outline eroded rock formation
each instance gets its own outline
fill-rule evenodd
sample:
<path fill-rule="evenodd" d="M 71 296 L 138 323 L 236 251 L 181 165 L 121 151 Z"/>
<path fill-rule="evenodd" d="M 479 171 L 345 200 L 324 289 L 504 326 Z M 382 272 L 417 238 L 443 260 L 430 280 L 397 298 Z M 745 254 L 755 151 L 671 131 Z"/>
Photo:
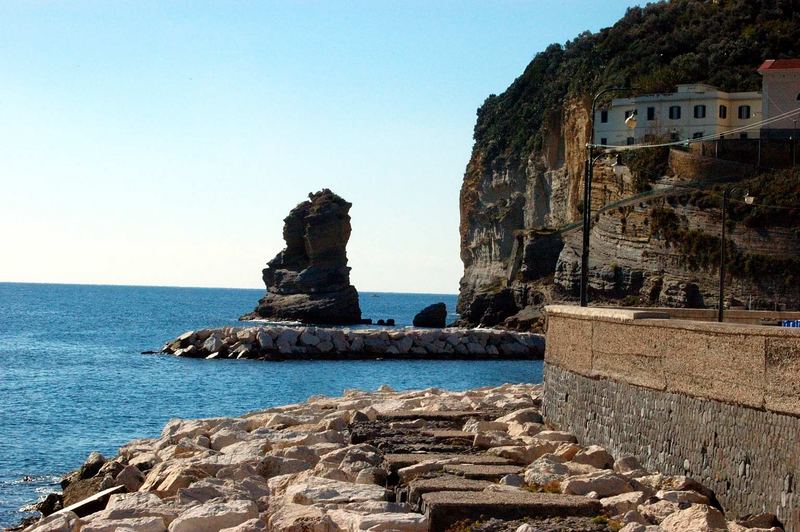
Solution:
<path fill-rule="evenodd" d="M 351 231 L 349 211 L 351 204 L 328 189 L 309 194 L 309 199 L 295 207 L 285 219 L 283 232 L 286 248 L 267 264 L 263 272 L 263 279 L 267 288 L 267 294 L 260 301 L 253 313 L 246 315 L 243 319 L 259 318 L 281 320 L 293 320 L 305 323 L 330 324 L 353 324 L 361 321 L 358 293 L 350 283 L 349 276 L 350 269 L 347 265 L 346 247 Z"/>

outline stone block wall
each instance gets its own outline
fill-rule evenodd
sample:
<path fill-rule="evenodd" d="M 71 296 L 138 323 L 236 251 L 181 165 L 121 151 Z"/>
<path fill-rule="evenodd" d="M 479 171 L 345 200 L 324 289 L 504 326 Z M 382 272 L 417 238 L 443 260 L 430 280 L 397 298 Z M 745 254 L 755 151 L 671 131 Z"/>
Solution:
<path fill-rule="evenodd" d="M 766 511 L 777 514 L 789 530 L 800 531 L 800 496 L 795 495 L 800 474 L 800 330 L 672 320 L 653 312 L 557 306 L 548 307 L 548 328 L 546 341 L 544 411 L 547 421 L 573 432 L 581 442 L 603 444 L 614 454 L 635 454 L 646 467 L 673 474 L 687 474 L 714 489 L 722 506 L 733 516 Z"/>
<path fill-rule="evenodd" d="M 669 156 L 669 166 L 673 174 L 684 180 L 704 180 L 718 178 L 744 178 L 757 173 L 754 164 L 746 164 L 738 160 L 727 160 L 723 158 L 717 159 L 713 155 L 704 154 L 698 150 L 687 152 L 671 148 Z"/>

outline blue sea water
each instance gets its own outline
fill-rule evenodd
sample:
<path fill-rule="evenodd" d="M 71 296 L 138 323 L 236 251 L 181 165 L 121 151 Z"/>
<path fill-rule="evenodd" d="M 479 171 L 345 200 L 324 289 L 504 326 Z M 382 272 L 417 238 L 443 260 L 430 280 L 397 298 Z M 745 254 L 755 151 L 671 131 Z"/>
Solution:
<path fill-rule="evenodd" d="M 26 515 L 17 509 L 51 491 L 57 491 L 59 475 L 78 466 L 93 449 L 112 457 L 120 445 L 134 438 L 157 436 L 167 419 L 238 415 L 254 409 L 303 400 L 314 394 L 340 395 L 346 388 L 374 389 L 385 382 L 398 389 L 434 387 L 460 389 L 511 382 L 537 382 L 541 380 L 541 361 L 312 361 L 276 362 L 223 360 L 209 361 L 140 354 L 144 350 L 157 350 L 166 341 L 189 329 L 239 324 L 236 317 L 253 309 L 263 290 L 105 286 L 0 283 L 0 527 L 14 524 Z M 365 318 L 396 318 L 398 326 L 410 325 L 414 313 L 429 304 L 443 300 L 453 313 L 456 295 L 361 293 L 361 307 Z"/>

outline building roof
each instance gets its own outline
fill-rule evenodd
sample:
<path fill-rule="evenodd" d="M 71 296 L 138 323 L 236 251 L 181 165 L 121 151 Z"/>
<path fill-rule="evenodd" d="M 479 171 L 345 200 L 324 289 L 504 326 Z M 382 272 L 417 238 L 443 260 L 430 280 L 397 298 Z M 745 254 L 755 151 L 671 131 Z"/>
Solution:
<path fill-rule="evenodd" d="M 758 71 L 760 72 L 770 70 L 768 71 L 783 70 L 800 70 L 800 59 L 777 59 L 779 60 L 770 59 L 765 61 L 759 66 Z"/>

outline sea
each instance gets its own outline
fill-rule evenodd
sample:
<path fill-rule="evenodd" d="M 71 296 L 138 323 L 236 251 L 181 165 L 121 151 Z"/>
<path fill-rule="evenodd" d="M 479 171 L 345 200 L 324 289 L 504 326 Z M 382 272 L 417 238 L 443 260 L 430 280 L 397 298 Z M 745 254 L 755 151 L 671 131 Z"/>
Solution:
<path fill-rule="evenodd" d="M 273 362 L 237 360 L 206 361 L 140 353 L 158 350 L 168 340 L 190 329 L 242 324 L 237 317 L 253 309 L 264 290 L 122 286 L 0 283 L 0 527 L 10 526 L 29 514 L 20 510 L 52 491 L 61 491 L 58 482 L 63 474 L 78 467 L 93 450 L 112 458 L 121 444 L 136 438 L 156 437 L 168 419 L 240 415 L 261 408 L 306 400 L 311 395 L 340 395 L 346 388 L 373 390 L 385 383 L 399 390 L 432 387 L 459 390 L 508 382 L 541 382 L 541 361 L 386 360 L 374 361 L 295 361 Z M 414 314 L 424 307 L 440 301 L 446 303 L 450 321 L 455 319 L 456 295 L 361 292 L 359 297 L 363 316 L 374 320 L 394 318 L 398 327 L 410 326 Z"/>

